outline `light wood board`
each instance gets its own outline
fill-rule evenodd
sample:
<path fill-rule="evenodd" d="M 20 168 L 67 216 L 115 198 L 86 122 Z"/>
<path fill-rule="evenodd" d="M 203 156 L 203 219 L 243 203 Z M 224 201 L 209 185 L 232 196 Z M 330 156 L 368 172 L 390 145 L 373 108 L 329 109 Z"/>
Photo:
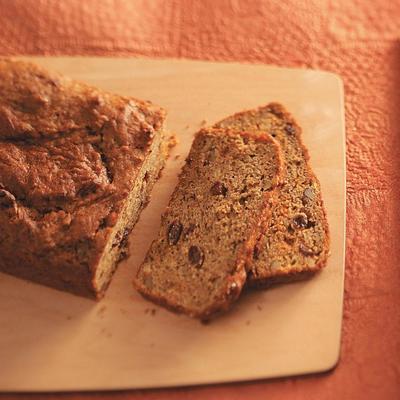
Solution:
<path fill-rule="evenodd" d="M 54 391 L 141 388 L 201 384 L 276 377 L 325 371 L 335 366 L 339 357 L 343 291 L 345 222 L 345 139 L 342 82 L 337 76 L 324 72 L 236 64 L 170 60 L 85 58 L 34 58 L 39 64 L 114 92 L 151 100 L 169 110 L 168 127 L 178 134 L 179 142 L 153 192 L 151 202 L 143 213 L 130 238 L 131 257 L 121 264 L 104 299 L 98 303 L 8 276 L 0 273 L 0 391 Z M 142 299 L 133 289 L 131 281 L 159 227 L 161 214 L 177 181 L 177 175 L 189 150 L 193 136 L 203 122 L 210 124 L 235 112 L 265 104 L 271 101 L 282 102 L 295 117 L 304 130 L 304 140 L 310 152 L 312 165 L 321 182 L 329 220 L 332 240 L 329 264 L 323 272 L 311 280 L 244 295 L 231 312 L 207 325 L 183 316 L 177 316 Z"/>

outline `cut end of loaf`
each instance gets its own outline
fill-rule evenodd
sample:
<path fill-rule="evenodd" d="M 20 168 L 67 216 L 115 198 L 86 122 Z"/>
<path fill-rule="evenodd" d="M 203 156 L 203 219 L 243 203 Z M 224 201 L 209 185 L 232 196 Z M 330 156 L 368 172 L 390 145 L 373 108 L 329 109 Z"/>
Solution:
<path fill-rule="evenodd" d="M 166 137 L 165 131 L 162 131 L 157 133 L 149 151 L 149 155 L 144 163 L 140 172 L 127 198 L 118 220 L 112 230 L 97 267 L 93 281 L 97 299 L 103 297 L 104 293 L 108 286 L 119 262 L 128 257 L 128 241 L 129 235 L 139 217 L 141 212 L 146 206 L 149 200 L 151 191 L 155 183 L 159 177 L 169 154 L 169 150 L 175 145 L 172 134 Z"/>

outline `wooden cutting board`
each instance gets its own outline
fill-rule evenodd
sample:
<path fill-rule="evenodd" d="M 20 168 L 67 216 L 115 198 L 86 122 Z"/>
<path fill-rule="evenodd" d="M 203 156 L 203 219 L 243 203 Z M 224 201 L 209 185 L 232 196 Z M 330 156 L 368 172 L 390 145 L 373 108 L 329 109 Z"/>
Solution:
<path fill-rule="evenodd" d="M 131 257 L 121 264 L 104 299 L 98 303 L 8 276 L 0 273 L 0 391 L 54 391 L 138 388 L 201 384 L 267 378 L 324 371 L 334 368 L 339 356 L 343 293 L 345 221 L 345 141 L 342 81 L 337 76 L 325 72 L 236 64 L 173 60 L 93 58 L 57 58 L 33 58 L 41 65 L 117 93 L 151 100 L 169 110 L 168 127 L 178 134 L 179 142 L 152 194 L 151 202 L 143 213 L 130 238 Z M 328 266 L 321 274 L 310 280 L 243 295 L 232 311 L 207 325 L 183 316 L 177 316 L 144 300 L 134 291 L 131 282 L 136 270 L 158 230 L 161 214 L 177 181 L 177 175 L 189 150 L 194 133 L 204 124 L 210 124 L 237 111 L 265 104 L 271 101 L 283 103 L 303 128 L 305 142 L 310 152 L 312 165 L 321 182 L 332 236 L 331 255 Z"/>

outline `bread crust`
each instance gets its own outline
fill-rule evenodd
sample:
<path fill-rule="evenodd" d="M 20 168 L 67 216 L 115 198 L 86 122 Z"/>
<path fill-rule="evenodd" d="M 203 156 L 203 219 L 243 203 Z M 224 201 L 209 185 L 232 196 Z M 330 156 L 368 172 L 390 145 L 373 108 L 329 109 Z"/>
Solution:
<path fill-rule="evenodd" d="M 102 296 L 126 242 L 127 236 L 147 201 L 150 191 L 162 168 L 166 157 L 166 147 L 162 130 L 166 112 L 148 102 L 111 94 L 46 70 L 34 64 L 2 58 L 0 64 L 0 222 L 0 271 L 87 297 L 98 298 Z M 128 205 L 132 191 L 136 193 L 136 203 Z M 104 268 L 106 275 L 100 276 Z"/>

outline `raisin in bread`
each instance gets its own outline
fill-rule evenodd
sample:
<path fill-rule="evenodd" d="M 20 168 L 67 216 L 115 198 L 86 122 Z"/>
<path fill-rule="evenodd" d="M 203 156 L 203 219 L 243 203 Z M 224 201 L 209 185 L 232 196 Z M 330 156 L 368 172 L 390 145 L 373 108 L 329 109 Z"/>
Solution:
<path fill-rule="evenodd" d="M 255 241 L 264 222 L 268 219 L 275 196 L 282 167 L 282 163 L 278 144 L 268 135 L 254 135 L 250 133 L 237 133 L 228 129 L 207 129 L 199 132 L 196 136 L 175 190 L 163 217 L 158 237 L 152 244 L 143 264 L 139 268 L 135 282 L 136 287 L 142 295 L 169 308 L 202 319 L 207 319 L 214 314 L 226 310 L 239 295 L 246 279 L 246 263 L 253 253 Z"/>
<path fill-rule="evenodd" d="M 301 129 L 281 105 L 273 103 L 257 109 L 243 112 L 230 116 L 214 126 L 240 131 L 244 130 L 263 135 L 266 131 L 280 143 L 284 161 L 284 174 L 285 178 L 272 214 L 271 220 L 265 231 L 258 240 L 254 253 L 254 258 L 249 271 L 248 280 L 249 284 L 264 286 L 276 282 L 281 282 L 300 279 L 313 274 L 326 265 L 329 252 L 329 238 L 328 225 L 321 195 L 320 185 L 309 164 L 309 155 L 301 141 Z"/>
<path fill-rule="evenodd" d="M 100 297 L 108 284 L 119 260 L 125 253 L 127 237 L 147 200 L 166 158 L 167 147 L 163 131 L 164 111 L 148 102 L 111 94 L 47 71 L 30 63 L 0 58 L 0 271 L 89 297 Z"/>

